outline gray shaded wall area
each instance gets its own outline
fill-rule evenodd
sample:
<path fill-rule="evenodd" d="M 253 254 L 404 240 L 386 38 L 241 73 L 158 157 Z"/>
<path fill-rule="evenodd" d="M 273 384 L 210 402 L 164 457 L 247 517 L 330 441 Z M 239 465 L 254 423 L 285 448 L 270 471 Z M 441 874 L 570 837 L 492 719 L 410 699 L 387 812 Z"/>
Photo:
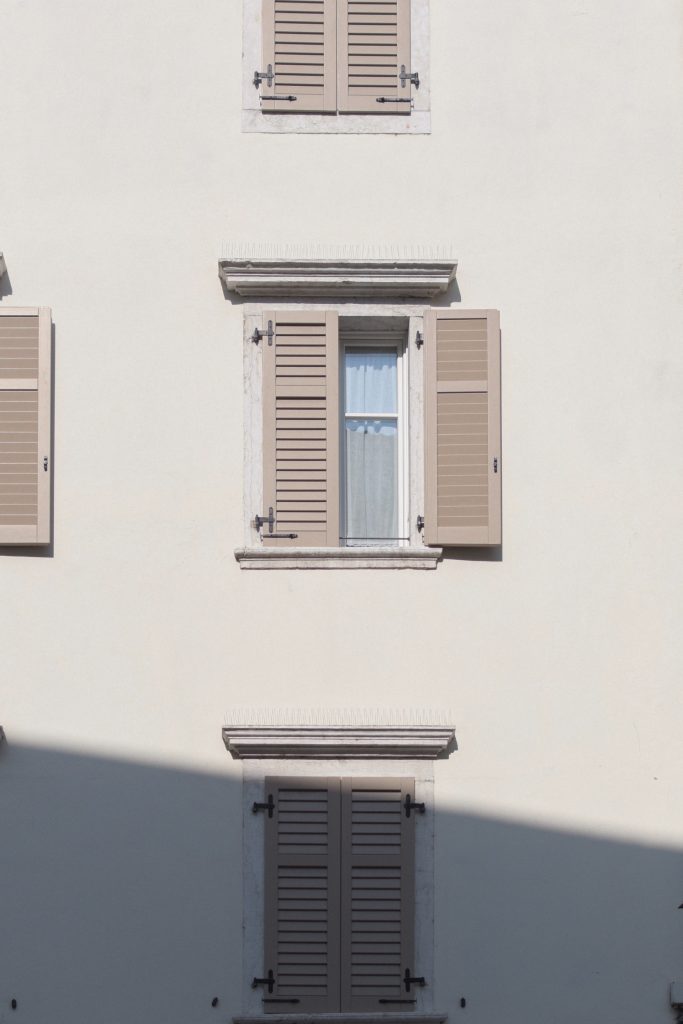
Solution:
<path fill-rule="evenodd" d="M 63 752 L 7 743 L 0 750 L 0 1021 L 178 1024 L 228 1020 L 241 1009 L 241 785 L 234 778 Z M 436 811 L 436 1005 L 456 1020 L 473 1024 L 593 1021 L 638 1024 L 669 1021 L 668 984 L 683 968 L 683 913 L 676 910 L 683 897 L 683 862 L 680 851 L 600 839 L 465 814 Z"/>

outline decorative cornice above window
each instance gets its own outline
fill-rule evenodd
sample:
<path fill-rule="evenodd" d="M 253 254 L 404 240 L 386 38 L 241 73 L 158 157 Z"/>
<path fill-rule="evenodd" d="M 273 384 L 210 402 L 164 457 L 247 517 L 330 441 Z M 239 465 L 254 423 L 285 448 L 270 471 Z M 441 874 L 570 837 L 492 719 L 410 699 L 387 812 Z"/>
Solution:
<path fill-rule="evenodd" d="M 291 301 L 316 298 L 391 299 L 431 299 L 446 292 L 456 273 L 457 261 L 450 257 L 398 248 L 367 250 L 351 247 L 336 251 L 322 248 L 317 251 L 303 247 L 292 247 L 291 252 L 283 255 L 272 252 L 250 253 L 244 252 L 219 259 L 219 275 L 228 291 L 252 299 L 279 299 Z"/>
<path fill-rule="evenodd" d="M 434 759 L 447 753 L 454 743 L 455 733 L 442 712 L 416 711 L 387 711 L 366 709 L 304 711 L 269 709 L 254 709 L 233 714 L 222 732 L 225 746 L 234 758 L 299 758 Z"/>

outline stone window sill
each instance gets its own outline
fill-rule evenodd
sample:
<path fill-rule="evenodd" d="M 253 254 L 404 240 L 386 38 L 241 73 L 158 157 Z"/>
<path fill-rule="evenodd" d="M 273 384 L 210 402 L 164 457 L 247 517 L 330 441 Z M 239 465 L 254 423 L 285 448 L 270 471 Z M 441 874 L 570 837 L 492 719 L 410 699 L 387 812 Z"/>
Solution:
<path fill-rule="evenodd" d="M 235 549 L 235 557 L 241 569 L 424 569 L 435 569 L 442 556 L 442 549 L 429 547 L 325 548 L 298 548 L 294 547 L 268 548 L 258 546 Z"/>

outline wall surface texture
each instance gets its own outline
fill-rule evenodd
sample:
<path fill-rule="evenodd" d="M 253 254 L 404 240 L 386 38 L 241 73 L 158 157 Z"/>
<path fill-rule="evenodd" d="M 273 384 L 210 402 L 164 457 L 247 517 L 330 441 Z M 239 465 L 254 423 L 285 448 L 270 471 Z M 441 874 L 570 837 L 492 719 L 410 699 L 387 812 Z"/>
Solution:
<path fill-rule="evenodd" d="M 431 135 L 285 135 L 241 133 L 241 5 L 239 0 L 0 0 L 0 245 L 9 271 L 0 281 L 0 303 L 52 307 L 55 351 L 54 543 L 50 551 L 0 550 L 0 799 L 0 1023 L 180 1024 L 229 1019 L 241 1010 L 241 770 L 221 745 L 221 725 L 234 704 L 339 707 L 437 706 L 451 709 L 459 749 L 436 765 L 436 1006 L 464 1024 L 667 1023 L 669 981 L 683 978 L 683 706 L 680 683 L 683 318 L 683 16 L 679 0 L 431 1 Z M 502 329 L 503 558 L 450 552 L 435 572 L 240 572 L 232 551 L 242 544 L 243 308 L 222 293 L 216 266 L 225 246 L 249 243 L 444 245 L 456 254 L 462 307 L 500 308 Z"/>

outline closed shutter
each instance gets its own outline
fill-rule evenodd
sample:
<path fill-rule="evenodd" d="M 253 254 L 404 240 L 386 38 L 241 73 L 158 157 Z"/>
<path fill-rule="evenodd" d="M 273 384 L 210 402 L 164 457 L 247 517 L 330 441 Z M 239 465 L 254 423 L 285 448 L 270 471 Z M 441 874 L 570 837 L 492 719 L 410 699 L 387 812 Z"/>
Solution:
<path fill-rule="evenodd" d="M 431 309 L 425 315 L 425 543 L 433 545 L 496 545 L 501 543 L 500 375 L 500 336 L 498 311 Z"/>
<path fill-rule="evenodd" d="M 262 79 L 260 83 L 261 106 L 264 112 L 336 112 L 336 37 L 335 0 L 263 0 L 262 9 L 263 41 L 263 67 L 260 72 L 267 74 L 270 68 L 274 77 Z"/>
<path fill-rule="evenodd" d="M 272 529 L 264 524 L 262 531 L 264 544 L 286 546 L 339 546 L 339 361 L 338 316 L 336 312 L 316 312 L 270 312 L 264 314 L 263 337 L 263 381 L 264 517 L 273 509 Z"/>
<path fill-rule="evenodd" d="M 274 809 L 273 818 L 266 818 L 265 919 L 265 976 L 272 970 L 274 978 L 271 992 L 264 986 L 264 1010 L 274 1012 L 336 1012 L 339 1008 L 339 952 L 340 780 L 325 778 L 265 778 L 266 796 L 273 796 Z"/>
<path fill-rule="evenodd" d="M 400 81 L 401 69 L 410 74 L 410 0 L 337 0 L 338 102 L 339 112 L 393 113 L 410 114 L 412 87 L 410 80 Z"/>
<path fill-rule="evenodd" d="M 49 309 L 27 308 L 0 308 L 0 544 L 44 544 L 50 542 L 50 511 L 51 389 L 51 318 Z"/>
<path fill-rule="evenodd" d="M 412 1008 L 415 1000 L 414 989 L 406 990 L 405 972 L 415 975 L 414 950 L 414 841 L 415 813 L 406 814 L 405 797 L 414 798 L 414 781 L 410 779 L 342 779 L 342 1012 L 387 1011 Z"/>

